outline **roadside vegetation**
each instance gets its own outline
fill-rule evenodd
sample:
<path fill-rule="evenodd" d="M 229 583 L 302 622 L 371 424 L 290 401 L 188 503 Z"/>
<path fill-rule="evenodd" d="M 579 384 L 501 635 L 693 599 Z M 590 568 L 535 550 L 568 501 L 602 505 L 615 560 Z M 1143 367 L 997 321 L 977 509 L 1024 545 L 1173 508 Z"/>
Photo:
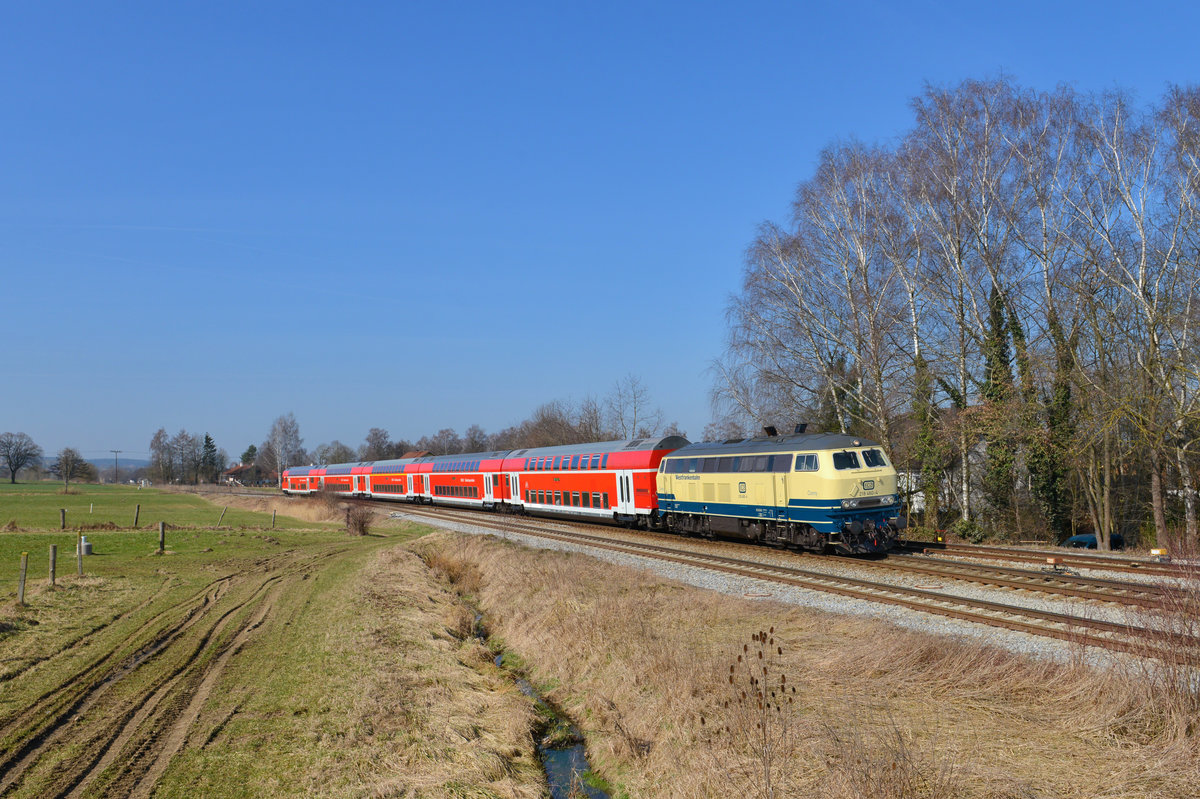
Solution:
<path fill-rule="evenodd" d="M 525 549 L 492 539 L 438 534 L 413 544 L 434 569 L 476 599 L 488 620 L 494 641 L 588 736 L 590 763 L 626 797 L 809 796 L 854 797 L 1192 797 L 1200 775 L 1194 708 L 1134 667 L 1099 672 L 1078 662 L 1055 664 L 984 646 L 899 630 L 877 621 L 834 616 L 762 600 L 731 598 L 577 555 Z M 766 711 L 759 707 L 755 692 L 766 689 Z"/>

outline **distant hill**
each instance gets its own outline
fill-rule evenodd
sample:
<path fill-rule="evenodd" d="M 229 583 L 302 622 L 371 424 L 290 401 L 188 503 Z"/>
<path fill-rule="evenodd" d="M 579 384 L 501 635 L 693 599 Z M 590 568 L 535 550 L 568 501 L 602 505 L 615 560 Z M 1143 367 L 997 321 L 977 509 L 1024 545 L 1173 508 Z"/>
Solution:
<path fill-rule="evenodd" d="M 118 464 L 121 470 L 142 468 L 150 465 L 149 459 L 141 459 L 118 457 Z M 115 463 L 111 456 L 107 458 L 87 458 L 86 460 L 95 466 L 99 469 L 111 469 Z"/>

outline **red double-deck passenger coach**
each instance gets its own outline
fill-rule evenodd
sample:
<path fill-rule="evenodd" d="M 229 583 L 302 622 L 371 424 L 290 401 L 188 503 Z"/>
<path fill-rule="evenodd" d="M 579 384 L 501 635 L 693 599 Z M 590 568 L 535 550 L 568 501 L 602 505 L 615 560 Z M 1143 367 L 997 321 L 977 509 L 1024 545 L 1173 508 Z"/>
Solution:
<path fill-rule="evenodd" d="M 653 526 L 659 519 L 655 477 L 663 456 L 689 443 L 682 437 L 672 436 L 619 441 L 504 451 L 289 468 L 283 476 L 283 490 L 291 495 L 328 491 L 352 496 L 495 509 L 506 511 L 607 520 Z"/>

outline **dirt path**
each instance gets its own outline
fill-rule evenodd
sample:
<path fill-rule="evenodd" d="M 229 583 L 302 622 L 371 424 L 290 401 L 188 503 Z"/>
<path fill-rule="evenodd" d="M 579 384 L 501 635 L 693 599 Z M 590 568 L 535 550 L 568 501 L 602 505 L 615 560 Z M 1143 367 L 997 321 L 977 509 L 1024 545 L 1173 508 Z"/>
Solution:
<path fill-rule="evenodd" d="M 23 785 L 38 786 L 40 796 L 149 796 L 157 780 L 184 744 L 232 656 L 255 635 L 283 592 L 300 588 L 314 567 L 343 550 L 333 546 L 317 554 L 284 553 L 260 560 L 241 572 L 216 579 L 187 600 L 154 614 L 119 646 L 66 673 L 65 678 L 26 709 L 5 722 L 0 732 L 0 794 L 24 794 Z M 89 641 L 82 639 L 44 663 L 49 668 Z"/>

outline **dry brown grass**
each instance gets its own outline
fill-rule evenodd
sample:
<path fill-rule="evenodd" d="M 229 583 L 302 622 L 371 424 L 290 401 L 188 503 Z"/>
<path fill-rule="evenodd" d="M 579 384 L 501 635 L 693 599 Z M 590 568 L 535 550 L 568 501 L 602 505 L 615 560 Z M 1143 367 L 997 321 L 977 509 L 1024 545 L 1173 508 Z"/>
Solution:
<path fill-rule="evenodd" d="M 1184 556 L 1176 561 L 1183 566 L 1181 577 L 1163 582 L 1164 591 L 1161 606 L 1132 614 L 1131 625 L 1143 631 L 1141 641 L 1147 658 L 1130 660 L 1126 665 L 1131 683 L 1141 689 L 1128 700 L 1137 707 L 1152 706 L 1156 712 L 1143 718 L 1135 729 L 1143 738 L 1188 741 L 1200 737 L 1200 646 L 1183 643 L 1200 641 L 1200 561 L 1194 546 L 1183 551 Z M 1170 657 L 1156 657 L 1164 652 L 1170 653 Z M 1184 548 L 1177 545 L 1176 552 Z"/>
<path fill-rule="evenodd" d="M 282 515 L 311 522 L 343 522 L 344 516 L 341 500 L 335 499 L 332 503 L 310 499 L 305 497 L 294 497 L 281 494 L 277 495 L 251 496 L 216 494 L 206 497 L 212 502 L 237 508 L 270 514 L 275 509 Z"/>
<path fill-rule="evenodd" d="M 1200 773 L 1195 734 L 1167 723 L 1173 712 L 1149 686 L 1128 673 L 1092 671 L 1080 665 L 1033 660 L 990 647 L 903 631 L 877 621 L 828 615 L 778 603 L 745 600 L 679 585 L 648 573 L 606 564 L 583 556 L 525 549 L 491 539 L 438 535 L 417 544 L 425 560 L 447 576 L 466 576 L 497 637 L 528 664 L 530 676 L 588 732 L 591 763 L 633 797 L 765 796 L 763 781 L 750 773 L 732 786 L 729 765 L 751 763 L 762 754 L 713 732 L 724 725 L 730 664 L 752 633 L 775 626 L 777 669 L 796 690 L 791 746 L 778 750 L 776 796 L 1193 797 Z"/>

